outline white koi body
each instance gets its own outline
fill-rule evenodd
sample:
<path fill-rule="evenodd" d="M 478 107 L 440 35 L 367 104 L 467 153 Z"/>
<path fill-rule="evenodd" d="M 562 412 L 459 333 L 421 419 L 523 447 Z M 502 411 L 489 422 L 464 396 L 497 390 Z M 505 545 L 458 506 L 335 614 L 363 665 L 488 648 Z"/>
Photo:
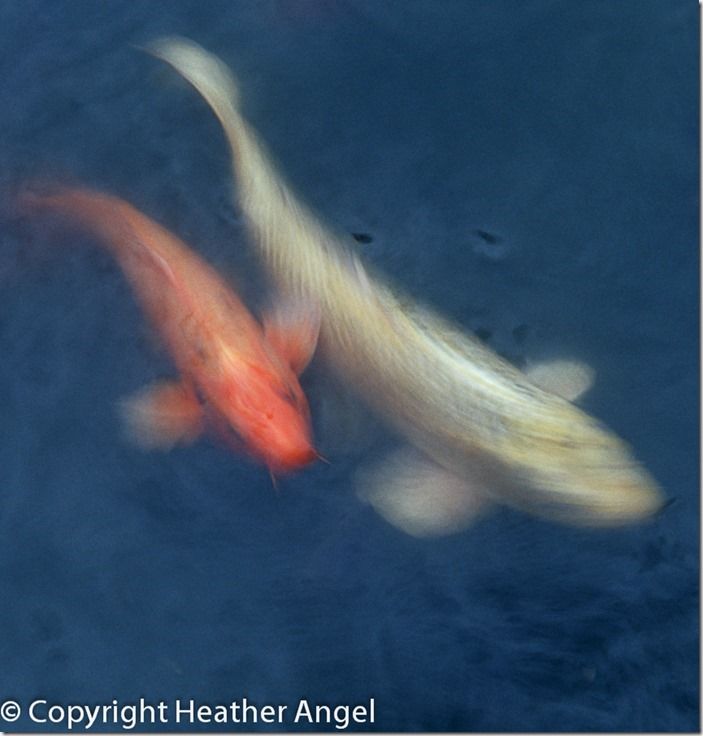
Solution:
<path fill-rule="evenodd" d="M 563 398 L 535 384 L 530 378 L 473 338 L 428 309 L 412 305 L 368 273 L 342 240 L 329 232 L 286 186 L 237 108 L 236 84 L 226 66 L 192 42 L 172 38 L 155 45 L 154 54 L 174 66 L 204 97 L 220 120 L 231 148 L 240 206 L 247 218 L 256 245 L 281 291 L 317 301 L 322 315 L 321 335 L 332 367 L 421 452 L 455 477 L 468 479 L 475 492 L 523 510 L 572 523 L 615 524 L 637 520 L 659 510 L 663 499 L 654 480 L 635 460 L 626 444 L 595 420 Z M 429 483 L 425 492 L 431 497 L 433 489 Z"/>

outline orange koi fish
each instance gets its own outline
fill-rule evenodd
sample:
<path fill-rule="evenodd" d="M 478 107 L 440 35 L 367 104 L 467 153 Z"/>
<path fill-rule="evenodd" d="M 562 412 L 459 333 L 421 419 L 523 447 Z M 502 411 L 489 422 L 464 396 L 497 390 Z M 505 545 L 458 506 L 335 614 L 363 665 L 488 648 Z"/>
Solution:
<path fill-rule="evenodd" d="M 316 346 L 320 314 L 312 307 L 285 312 L 281 307 L 265 319 L 263 329 L 226 282 L 178 238 L 121 199 L 89 190 L 68 188 L 47 195 L 28 193 L 21 197 L 21 208 L 27 212 L 46 210 L 64 215 L 98 235 L 111 250 L 135 291 L 140 304 L 165 341 L 180 373 L 180 381 L 161 381 L 124 402 L 123 409 L 128 428 L 142 445 L 167 448 L 178 442 L 191 442 L 209 425 L 265 463 L 271 471 L 290 471 L 309 463 L 318 456 L 312 445 L 308 405 L 297 377 L 310 360 Z"/>

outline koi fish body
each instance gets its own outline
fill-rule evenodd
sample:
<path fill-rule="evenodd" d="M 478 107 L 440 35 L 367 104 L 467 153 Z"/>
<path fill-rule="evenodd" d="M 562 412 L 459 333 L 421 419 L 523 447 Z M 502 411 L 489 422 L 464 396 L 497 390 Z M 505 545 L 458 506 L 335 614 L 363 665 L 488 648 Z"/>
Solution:
<path fill-rule="evenodd" d="M 299 311 L 297 324 L 281 312 L 268 316 L 263 329 L 220 275 L 175 236 L 119 198 L 83 189 L 65 189 L 46 195 L 26 193 L 20 202 L 24 211 L 46 210 L 62 214 L 94 233 L 109 247 L 131 284 L 142 307 L 162 337 L 180 373 L 180 382 L 161 382 L 125 402 L 123 408 L 131 432 L 142 444 L 165 447 L 195 438 L 210 423 L 275 470 L 289 470 L 304 465 L 316 456 L 311 440 L 308 406 L 296 375 L 303 370 L 316 345 L 318 323 L 316 310 Z"/>

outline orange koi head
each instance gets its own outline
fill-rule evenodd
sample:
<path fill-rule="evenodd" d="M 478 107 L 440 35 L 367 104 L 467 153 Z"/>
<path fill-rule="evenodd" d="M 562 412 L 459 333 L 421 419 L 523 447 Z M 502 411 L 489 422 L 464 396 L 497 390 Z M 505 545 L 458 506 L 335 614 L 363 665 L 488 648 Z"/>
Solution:
<path fill-rule="evenodd" d="M 216 402 L 217 409 L 231 429 L 239 435 L 249 451 L 262 460 L 272 471 L 287 472 L 303 467 L 318 457 L 312 443 L 308 405 L 303 393 L 294 376 L 292 382 L 286 382 L 257 366 L 249 365 L 245 375 L 239 375 L 224 382 Z"/>
<path fill-rule="evenodd" d="M 191 363 L 191 374 L 209 406 L 213 408 L 226 439 L 260 459 L 274 472 L 284 472 L 298 469 L 319 457 L 312 444 L 309 408 L 297 376 L 305 368 L 315 349 L 319 327 L 319 312 L 314 308 L 282 306 L 265 317 L 263 335 L 254 321 L 248 328 L 248 340 L 243 340 L 243 324 L 231 339 L 224 336 L 215 337 L 205 325 L 199 324 L 198 341 L 191 340 L 191 349 L 195 343 L 197 359 Z"/>

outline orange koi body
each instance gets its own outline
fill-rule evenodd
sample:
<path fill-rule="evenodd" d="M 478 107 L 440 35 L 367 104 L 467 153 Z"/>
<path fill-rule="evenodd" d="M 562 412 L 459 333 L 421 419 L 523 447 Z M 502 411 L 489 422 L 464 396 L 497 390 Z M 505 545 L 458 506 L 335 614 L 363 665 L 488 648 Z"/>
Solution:
<path fill-rule="evenodd" d="M 119 198 L 81 189 L 64 189 L 48 195 L 24 194 L 21 204 L 25 211 L 46 210 L 62 214 L 98 235 L 111 250 L 132 285 L 142 307 L 163 338 L 181 375 L 181 382 L 163 382 L 125 402 L 125 415 L 132 430 L 143 443 L 162 447 L 194 439 L 208 424 L 242 445 L 274 471 L 286 471 L 301 467 L 318 456 L 312 446 L 308 405 L 297 377 L 309 360 L 316 345 L 319 318 L 315 310 L 270 316 L 262 329 L 229 285 L 178 238 Z"/>

